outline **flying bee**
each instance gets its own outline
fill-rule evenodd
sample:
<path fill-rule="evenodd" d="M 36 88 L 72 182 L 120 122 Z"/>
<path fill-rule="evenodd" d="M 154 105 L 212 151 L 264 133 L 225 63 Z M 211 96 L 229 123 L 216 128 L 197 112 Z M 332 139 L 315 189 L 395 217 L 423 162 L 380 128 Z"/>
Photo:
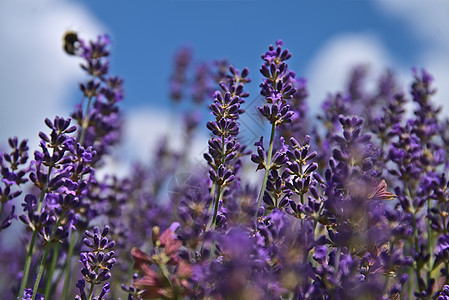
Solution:
<path fill-rule="evenodd" d="M 72 31 L 68 31 L 64 34 L 63 41 L 63 47 L 66 53 L 70 55 L 75 55 L 77 50 L 79 46 L 79 42 L 78 37 L 76 32 Z"/>

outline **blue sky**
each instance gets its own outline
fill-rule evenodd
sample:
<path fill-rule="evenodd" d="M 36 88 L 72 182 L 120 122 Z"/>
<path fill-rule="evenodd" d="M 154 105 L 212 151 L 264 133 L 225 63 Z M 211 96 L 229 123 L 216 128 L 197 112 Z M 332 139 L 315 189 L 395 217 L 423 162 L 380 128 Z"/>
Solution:
<path fill-rule="evenodd" d="M 170 1 L 166 0 L 142 1 L 108 1 L 104 0 L 83 2 L 102 23 L 106 25 L 114 41 L 112 69 L 126 79 L 128 105 L 140 104 L 165 105 L 159 101 L 166 98 L 166 90 L 157 87 L 166 87 L 167 79 L 170 74 L 172 63 L 171 59 L 175 50 L 183 44 L 191 45 L 197 57 L 204 60 L 227 58 L 238 68 L 248 66 L 254 79 L 259 77 L 260 54 L 264 52 L 269 44 L 280 38 L 284 40 L 294 55 L 290 65 L 300 75 L 304 75 L 309 62 L 328 39 L 342 33 L 363 34 L 375 34 L 379 39 L 391 52 L 393 59 L 404 65 L 413 65 L 421 46 L 419 40 L 414 37 L 405 23 L 393 16 L 385 15 L 373 1 L 346 1 L 336 0 L 276 1 L 250 0 L 192 1 L 186 0 Z"/>
<path fill-rule="evenodd" d="M 386 66 L 395 70 L 407 91 L 412 67 L 426 67 L 435 77 L 440 90 L 436 99 L 440 105 L 449 106 L 449 1 L 445 0 L 258 0 L 144 0 L 125 1 L 99 0 L 92 1 L 42 0 L 2 0 L 0 4 L 0 99 L 0 143 L 4 143 L 7 137 L 13 135 L 30 139 L 32 144 L 37 144 L 37 131 L 44 130 L 43 119 L 55 115 L 68 116 L 81 97 L 77 87 L 84 75 L 79 68 L 79 61 L 64 54 L 62 50 L 62 36 L 68 30 L 76 30 L 81 37 L 93 38 L 98 34 L 109 33 L 113 41 L 111 72 L 125 78 L 126 98 L 121 104 L 127 118 L 125 148 L 137 157 L 148 155 L 148 147 L 155 143 L 160 134 L 176 126 L 173 120 L 177 118 L 170 110 L 168 98 L 168 80 L 173 66 L 172 59 L 176 49 L 186 44 L 192 47 L 196 60 L 227 59 L 238 68 L 249 67 L 253 83 L 248 87 L 253 96 L 258 95 L 260 56 L 270 44 L 281 38 L 293 54 L 290 66 L 299 76 L 307 78 L 310 92 L 309 105 L 316 111 L 328 92 L 336 92 L 345 84 L 348 72 L 354 64 L 367 63 L 371 66 L 374 79 Z M 205 145 L 206 134 L 199 138 L 199 145 Z"/>

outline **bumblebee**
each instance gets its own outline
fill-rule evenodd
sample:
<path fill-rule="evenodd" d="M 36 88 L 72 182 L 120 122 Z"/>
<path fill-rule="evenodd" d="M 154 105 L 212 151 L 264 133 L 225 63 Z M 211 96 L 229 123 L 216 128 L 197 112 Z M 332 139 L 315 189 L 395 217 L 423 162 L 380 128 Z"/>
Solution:
<path fill-rule="evenodd" d="M 78 37 L 76 32 L 72 31 L 68 31 L 64 34 L 63 41 L 63 47 L 66 53 L 70 55 L 75 55 L 77 50 L 79 46 L 79 42 Z"/>

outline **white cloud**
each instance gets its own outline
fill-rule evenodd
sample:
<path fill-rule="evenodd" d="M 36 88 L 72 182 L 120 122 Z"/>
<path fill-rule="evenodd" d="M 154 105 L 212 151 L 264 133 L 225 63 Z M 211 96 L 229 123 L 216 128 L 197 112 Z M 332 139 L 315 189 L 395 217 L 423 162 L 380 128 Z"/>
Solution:
<path fill-rule="evenodd" d="M 377 77 L 378 73 L 385 67 L 392 68 L 398 76 L 404 90 L 408 92 L 410 83 L 412 79 L 411 67 L 425 68 L 433 75 L 438 92 L 434 99 L 437 104 L 443 106 L 443 114 L 449 116 L 449 30 L 449 0 L 430 0 L 426 1 L 418 0 L 379 0 L 373 2 L 383 13 L 402 20 L 419 41 L 422 47 L 415 51 L 421 51 L 413 55 L 418 58 L 412 65 L 406 66 L 399 65 L 389 58 L 388 50 L 375 35 L 369 33 L 364 35 L 344 34 L 334 37 L 323 46 L 309 66 L 308 71 L 312 101 L 312 108 L 316 111 L 324 98 L 327 92 L 335 92 L 344 88 L 350 68 L 358 62 L 366 62 L 370 64 L 373 76 Z M 328 90 L 323 90 L 324 86 Z"/>
<path fill-rule="evenodd" d="M 382 11 L 403 20 L 421 42 L 423 48 L 422 52 L 417 55 L 419 59 L 416 66 L 425 68 L 432 74 L 435 79 L 435 85 L 438 89 L 438 93 L 434 98 L 435 102 L 443 106 L 443 112 L 447 117 L 449 113 L 449 34 L 449 1 L 445 0 L 429 0 L 425 1 L 419 0 L 403 0 L 391 1 L 381 0 L 375 2 Z"/>
<path fill-rule="evenodd" d="M 449 1 L 445 0 L 397 0 L 393 1 L 387 0 L 379 0 L 374 2 L 382 11 L 404 20 L 413 32 L 421 39 L 431 47 L 438 45 L 449 47 L 449 31 L 447 30 L 449 27 Z"/>
<path fill-rule="evenodd" d="M 423 65 L 427 70 L 431 73 L 435 80 L 435 84 L 434 85 L 437 89 L 437 93 L 433 99 L 434 99 L 437 104 L 443 107 L 442 113 L 447 117 L 449 117 L 449 58 L 446 56 L 440 56 L 438 57 L 429 57 L 429 59 L 426 59 Z"/>
<path fill-rule="evenodd" d="M 313 114 L 315 114 L 319 111 L 321 103 L 326 97 L 328 93 L 333 93 L 343 90 L 347 84 L 348 76 L 353 67 L 362 64 L 368 64 L 371 78 L 377 78 L 382 71 L 391 66 L 391 61 L 388 57 L 387 51 L 379 40 L 374 34 L 367 33 L 365 34 L 345 34 L 339 35 L 326 42 L 309 65 L 305 75 L 309 82 L 310 100 L 309 104 Z"/>
<path fill-rule="evenodd" d="M 161 109 L 141 108 L 127 111 L 124 129 L 123 153 L 129 158 L 133 160 L 148 161 L 154 153 L 159 143 L 164 136 L 169 136 L 168 143 L 170 148 L 179 150 L 184 147 L 183 126 L 182 118 L 175 114 Z M 190 146 L 188 158 L 190 158 L 192 163 L 204 163 L 203 153 L 207 150 L 207 142 L 209 138 L 202 132 L 196 134 Z"/>
<path fill-rule="evenodd" d="M 14 0 L 14 1 L 0 1 L 0 38 L 2 45 L 0 53 L 0 143 L 5 143 L 8 136 L 16 135 L 20 138 L 29 138 L 32 145 L 37 143 L 37 131 L 46 129 L 43 121 L 45 117 L 52 118 L 56 115 L 67 116 L 72 109 L 68 102 L 71 92 L 77 89 L 78 83 L 85 76 L 78 66 L 80 61 L 65 54 L 62 49 L 62 37 L 67 30 L 76 30 L 84 37 L 91 38 L 105 31 L 104 27 L 81 5 L 73 2 L 52 0 L 38 1 Z"/>
<path fill-rule="evenodd" d="M 126 113 L 126 122 L 124 128 L 124 139 L 123 143 L 118 151 L 123 153 L 123 157 L 119 157 L 115 162 L 108 159 L 106 170 L 100 170 L 101 174 L 113 174 L 124 175 L 131 170 L 130 166 L 130 162 L 143 162 L 141 163 L 153 162 L 154 156 L 159 143 L 164 136 L 169 136 L 168 142 L 170 149 L 179 150 L 186 146 L 184 142 L 182 118 L 177 114 L 161 109 L 156 110 L 149 107 L 131 110 Z M 180 172 L 188 172 L 189 169 L 198 172 L 204 171 L 207 175 L 207 165 L 205 160 L 203 154 L 208 151 L 208 141 L 209 137 L 208 132 L 200 129 L 194 134 L 194 138 L 189 147 L 186 159 L 188 159 L 187 163 L 196 168 L 181 169 Z M 247 174 L 241 177 L 246 179 L 245 184 L 248 183 L 258 186 L 261 181 L 263 176 L 263 172 L 255 172 L 255 166 L 247 156 L 243 165 L 242 173 Z M 205 126 L 203 122 L 198 126 Z M 156 162 L 153 166 L 158 167 Z M 182 176 L 188 173 L 181 173 Z"/>
<path fill-rule="evenodd" d="M 28 138 L 33 148 L 38 144 L 38 131 L 46 130 L 43 120 L 47 117 L 52 118 L 56 115 L 68 117 L 73 108 L 68 99 L 74 91 L 78 89 L 78 82 L 85 78 L 85 74 L 79 67 L 80 60 L 67 55 L 62 49 L 62 37 L 67 30 L 77 31 L 84 39 L 91 39 L 102 33 L 109 31 L 92 16 L 86 8 L 79 4 L 66 1 L 46 0 L 37 2 L 22 0 L 0 2 L 0 38 L 2 45 L 0 52 L 0 144 L 5 143 L 8 137 L 16 135 L 20 138 Z M 167 111 L 156 111 L 150 108 L 139 108 L 126 112 L 123 145 L 119 146 L 111 156 L 106 158 L 106 166 L 99 171 L 99 175 L 111 172 L 121 175 L 127 172 L 131 161 L 148 161 L 164 134 L 170 134 L 170 146 L 178 150 L 182 146 L 182 120 Z M 195 162 L 203 163 L 202 153 L 206 150 L 208 137 L 199 135 L 193 141 L 190 153 Z"/>

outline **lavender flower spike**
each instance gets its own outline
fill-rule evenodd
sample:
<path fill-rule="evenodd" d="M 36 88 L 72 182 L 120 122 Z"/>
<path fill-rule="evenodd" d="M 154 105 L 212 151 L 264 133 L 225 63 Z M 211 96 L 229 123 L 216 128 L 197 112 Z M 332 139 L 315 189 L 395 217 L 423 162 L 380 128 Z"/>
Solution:
<path fill-rule="evenodd" d="M 219 203 L 225 186 L 234 181 L 235 176 L 231 162 L 240 146 L 236 138 L 239 131 L 239 125 L 237 120 L 243 111 L 240 107 L 244 102 L 243 98 L 250 94 L 243 92 L 243 84 L 249 82 L 248 73 L 248 69 L 244 69 L 241 73 L 232 66 L 229 69 L 231 74 L 226 82 L 220 82 L 221 91 L 216 91 L 214 99 L 214 103 L 210 105 L 211 112 L 215 117 L 215 121 L 208 122 L 207 127 L 215 136 L 209 140 L 209 153 L 204 155 L 210 167 L 209 176 L 213 184 L 211 192 L 213 196 L 215 187 L 217 187 L 217 193 L 214 204 L 214 211 L 211 225 L 215 226 Z"/>
<path fill-rule="evenodd" d="M 92 299 L 101 300 L 105 294 L 109 292 L 110 288 L 109 283 L 105 282 L 110 279 L 111 275 L 110 271 L 116 261 L 113 249 L 115 245 L 115 242 L 108 239 L 107 236 L 109 232 L 109 227 L 107 226 L 100 232 L 100 228 L 96 227 L 91 231 L 86 231 L 85 234 L 87 237 L 83 239 L 83 244 L 92 250 L 80 252 L 80 261 L 83 265 L 81 272 L 84 278 L 78 281 L 77 286 L 80 291 L 80 295 L 75 299 L 87 300 L 84 290 L 86 282 L 90 284 L 90 300 L 94 290 L 95 286 L 103 283 L 103 287 L 98 296 Z"/>
<path fill-rule="evenodd" d="M 261 188 L 259 194 L 256 212 L 256 218 L 262 202 L 265 191 L 269 173 L 272 168 L 272 163 L 273 147 L 275 136 L 275 128 L 283 124 L 291 122 L 293 113 L 286 101 L 291 100 L 296 91 L 293 81 L 296 74 L 292 71 L 288 70 L 288 65 L 284 62 L 289 59 L 292 55 L 287 49 L 282 50 L 283 41 L 277 40 L 276 46 L 270 45 L 268 51 L 261 56 L 265 62 L 261 67 L 260 71 L 265 78 L 260 86 L 261 88 L 261 95 L 264 96 L 267 102 L 263 107 L 258 107 L 260 113 L 272 124 L 269 148 L 264 163 L 256 162 L 260 165 L 264 165 L 265 173 Z"/>
<path fill-rule="evenodd" d="M 22 168 L 21 165 L 26 165 L 28 158 L 28 151 L 27 140 L 20 141 L 15 137 L 8 140 L 9 145 L 13 150 L 9 153 L 0 152 L 0 167 L 2 178 L 0 188 L 0 232 L 8 227 L 12 224 L 12 219 L 17 218 L 14 213 L 15 209 L 14 205 L 10 206 L 10 211 L 5 218 L 2 218 L 2 214 L 6 206 L 8 206 L 7 203 L 20 196 L 22 192 L 20 185 L 25 183 L 29 180 L 23 177 L 29 172 L 29 168 Z"/>

